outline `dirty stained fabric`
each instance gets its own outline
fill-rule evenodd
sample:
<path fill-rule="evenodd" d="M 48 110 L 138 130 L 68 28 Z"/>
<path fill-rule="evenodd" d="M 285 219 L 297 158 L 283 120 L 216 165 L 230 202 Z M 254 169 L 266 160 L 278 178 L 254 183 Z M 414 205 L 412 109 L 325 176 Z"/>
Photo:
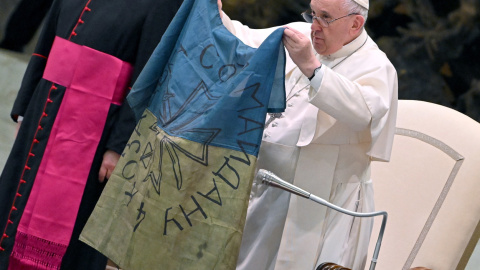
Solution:
<path fill-rule="evenodd" d="M 135 113 L 138 123 L 119 162 L 81 236 L 81 240 L 97 249 L 125 269 L 235 269 L 255 167 L 267 112 L 282 112 L 285 106 L 284 76 L 285 56 L 282 42 L 283 28 L 273 32 L 257 50 L 242 43 L 223 26 L 215 0 L 191 0 L 184 2 L 127 98 Z"/>

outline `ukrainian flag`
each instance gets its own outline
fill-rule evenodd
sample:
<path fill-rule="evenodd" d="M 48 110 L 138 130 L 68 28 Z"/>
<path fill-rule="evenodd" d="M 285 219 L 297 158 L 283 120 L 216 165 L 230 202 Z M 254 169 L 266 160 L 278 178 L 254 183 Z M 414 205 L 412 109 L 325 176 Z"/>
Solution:
<path fill-rule="evenodd" d="M 285 57 L 282 41 L 283 29 L 277 30 L 257 49 L 246 46 L 226 29 L 221 22 L 216 0 L 186 0 L 183 4 L 127 98 L 139 121 L 119 162 L 81 236 L 81 240 L 98 250 L 125 269 L 183 269 L 235 269 L 257 157 L 267 112 L 282 112 L 285 105 L 284 79 Z"/>

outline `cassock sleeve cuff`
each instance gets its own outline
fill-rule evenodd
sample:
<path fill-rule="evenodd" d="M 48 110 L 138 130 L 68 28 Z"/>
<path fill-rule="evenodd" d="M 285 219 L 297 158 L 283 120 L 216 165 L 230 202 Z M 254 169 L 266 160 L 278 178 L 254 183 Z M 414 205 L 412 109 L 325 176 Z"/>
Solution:
<path fill-rule="evenodd" d="M 322 64 L 321 68 L 316 72 L 314 77 L 310 80 L 311 89 L 309 93 L 309 99 L 312 100 L 317 93 L 321 85 L 325 71 L 325 65 Z"/>

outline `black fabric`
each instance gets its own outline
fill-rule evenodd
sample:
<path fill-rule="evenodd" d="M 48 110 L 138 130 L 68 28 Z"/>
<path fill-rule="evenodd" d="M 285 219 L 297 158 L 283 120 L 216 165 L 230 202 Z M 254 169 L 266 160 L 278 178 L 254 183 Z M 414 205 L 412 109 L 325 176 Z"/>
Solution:
<path fill-rule="evenodd" d="M 17 228 L 31 190 L 57 113 L 64 95 L 65 87 L 61 86 L 51 92 L 50 98 L 53 102 L 45 105 L 52 83 L 41 78 L 45 67 L 48 55 L 55 36 L 68 39 L 86 5 L 89 0 L 55 0 L 46 19 L 34 54 L 29 63 L 11 113 L 14 120 L 20 115 L 25 117 L 0 179 L 0 227 L 9 237 L 2 240 L 0 247 L 6 250 L 0 252 L 0 269 L 7 269 L 8 259 L 13 247 Z M 131 85 L 149 58 L 182 1 L 162 0 L 139 0 L 135 1 L 119 0 L 91 0 L 88 6 L 92 11 L 86 11 L 82 17 L 84 23 L 75 28 L 76 35 L 69 39 L 75 43 L 101 51 L 133 64 L 134 70 Z M 132 132 L 135 125 L 133 114 L 126 101 L 122 106 L 111 105 L 100 143 L 96 152 L 82 200 L 70 244 L 62 262 L 62 269 L 105 269 L 106 257 L 77 240 L 82 229 L 97 201 L 105 185 L 98 182 L 98 173 L 103 157 L 104 152 L 108 149 L 121 153 Z M 29 167 L 22 179 L 26 181 L 18 191 L 22 196 L 16 198 L 17 188 L 21 180 L 22 172 L 25 165 Z M 12 207 L 14 199 L 17 210 L 12 211 L 10 219 L 14 223 L 7 226 L 8 216 Z M 45 106 L 47 116 L 40 123 L 43 129 L 36 131 Z M 35 155 L 27 160 L 30 151 Z M 39 143 L 31 143 L 35 137 Z M 100 84 L 97 91 L 101 91 Z"/>
<path fill-rule="evenodd" d="M 54 0 L 23 0 L 19 2 L 10 16 L 7 22 L 3 39 L 0 44 L 0 48 L 2 48 L 14 51 L 22 52 L 25 46 L 31 41 L 42 22 Z"/>

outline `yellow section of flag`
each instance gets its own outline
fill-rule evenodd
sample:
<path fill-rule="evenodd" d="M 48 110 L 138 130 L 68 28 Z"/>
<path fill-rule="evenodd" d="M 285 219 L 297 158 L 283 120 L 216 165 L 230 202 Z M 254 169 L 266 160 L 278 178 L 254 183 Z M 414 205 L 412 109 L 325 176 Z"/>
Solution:
<path fill-rule="evenodd" d="M 208 145 L 208 136 L 215 137 L 216 130 L 202 130 L 207 138 L 205 143 L 194 142 L 167 134 L 157 126 L 157 120 L 151 112 L 146 110 L 130 140 L 121 158 L 81 236 L 80 239 L 101 252 L 125 269 L 196 269 L 235 269 L 256 162 L 256 157 L 242 152 Z"/>

